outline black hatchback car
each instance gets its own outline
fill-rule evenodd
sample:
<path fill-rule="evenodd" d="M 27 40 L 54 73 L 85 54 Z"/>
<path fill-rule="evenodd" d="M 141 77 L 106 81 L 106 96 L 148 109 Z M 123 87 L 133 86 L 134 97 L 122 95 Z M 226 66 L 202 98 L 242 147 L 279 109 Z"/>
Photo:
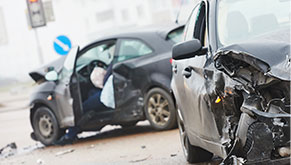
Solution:
<path fill-rule="evenodd" d="M 186 158 L 191 163 L 209 160 L 214 154 L 224 159 L 224 164 L 273 164 L 277 163 L 290 164 L 290 83 L 291 79 L 290 34 L 290 1 L 286 0 L 202 0 L 194 9 L 186 25 L 184 42 L 178 44 L 173 47 L 173 78 L 171 84 L 178 108 L 178 124 L 181 137 L 181 141 Z"/>
<path fill-rule="evenodd" d="M 48 65 L 30 73 L 30 75 L 39 85 L 31 97 L 31 109 L 30 118 L 33 129 L 32 137 L 46 145 L 53 144 L 60 136 L 64 134 L 64 130 L 69 127 L 76 126 L 81 127 L 83 131 L 99 130 L 106 125 L 133 126 L 139 121 L 148 119 L 153 127 L 158 130 L 170 129 L 176 127 L 176 113 L 174 103 L 170 94 L 171 66 L 170 62 L 171 56 L 171 47 L 180 40 L 184 26 L 182 25 L 173 25 L 173 26 L 133 32 L 114 35 L 100 39 L 79 50 L 79 48 L 72 49 L 68 55 Z M 90 74 L 95 66 L 107 66 L 113 62 L 112 72 L 114 88 L 115 108 L 97 112 L 93 110 L 84 114 L 82 110 L 82 102 L 88 98 L 88 92 L 95 87 L 90 80 Z"/>

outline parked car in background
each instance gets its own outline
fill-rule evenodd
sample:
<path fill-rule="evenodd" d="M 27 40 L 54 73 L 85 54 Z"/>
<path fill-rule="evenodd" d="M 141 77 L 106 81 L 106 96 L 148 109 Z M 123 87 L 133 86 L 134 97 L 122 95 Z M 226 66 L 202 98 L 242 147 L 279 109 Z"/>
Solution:
<path fill-rule="evenodd" d="M 203 0 L 194 8 L 185 27 L 185 33 L 184 42 L 178 44 L 173 47 L 173 77 L 171 85 L 178 109 L 178 123 L 183 151 L 188 162 L 198 162 L 210 160 L 213 154 L 223 158 L 223 164 L 270 164 L 277 163 L 290 164 L 290 91 L 291 71 L 290 42 L 290 1 L 281 0 Z"/>
<path fill-rule="evenodd" d="M 72 49 L 67 56 L 30 73 L 30 75 L 39 85 L 31 97 L 30 119 L 33 130 L 32 137 L 46 145 L 52 144 L 64 134 L 64 130 L 69 127 L 76 126 L 81 127 L 83 131 L 97 131 L 106 125 L 134 126 L 139 121 L 148 119 L 152 127 L 158 130 L 164 130 L 176 127 L 176 112 L 173 100 L 170 94 L 171 66 L 170 62 L 172 46 L 181 39 L 184 25 L 173 25 L 168 27 L 138 30 L 133 32 L 123 33 L 102 38 L 88 45 L 81 49 L 77 48 Z M 88 98 L 88 94 L 91 89 L 95 88 L 89 77 L 94 67 L 103 65 L 106 69 L 113 62 L 112 74 L 113 78 L 115 105 L 115 109 L 108 108 L 108 110 L 104 111 L 93 110 L 84 114 L 82 110 L 82 102 Z M 55 79 L 44 79 L 47 74 L 56 75 Z M 82 122 L 85 120 L 89 120 L 89 122 Z"/>

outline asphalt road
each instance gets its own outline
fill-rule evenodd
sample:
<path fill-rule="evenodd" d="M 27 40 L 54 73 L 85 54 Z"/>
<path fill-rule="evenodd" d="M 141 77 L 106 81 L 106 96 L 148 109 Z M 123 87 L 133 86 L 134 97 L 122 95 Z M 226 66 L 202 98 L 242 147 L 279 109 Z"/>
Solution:
<path fill-rule="evenodd" d="M 137 126 L 124 129 L 118 126 L 108 126 L 102 129 L 101 132 L 88 132 L 80 135 L 80 140 L 72 145 L 62 146 L 55 146 L 45 147 L 39 143 L 30 139 L 30 132 L 32 131 L 29 120 L 29 110 L 26 108 L 22 109 L 16 109 L 12 111 L 8 111 L 0 112 L 0 148 L 1 148 L 12 142 L 16 143 L 18 149 L 5 149 L 0 156 L 0 165 L 17 165 L 21 164 L 28 165 L 54 165 L 58 164 L 71 165 L 84 165 L 107 164 L 165 164 L 169 165 L 184 164 L 188 164 L 184 158 L 177 129 L 159 132 L 153 130 L 147 122 L 140 122 Z M 203 165 L 208 164 L 218 164 L 218 161 L 214 161 L 207 163 L 202 163 Z"/>

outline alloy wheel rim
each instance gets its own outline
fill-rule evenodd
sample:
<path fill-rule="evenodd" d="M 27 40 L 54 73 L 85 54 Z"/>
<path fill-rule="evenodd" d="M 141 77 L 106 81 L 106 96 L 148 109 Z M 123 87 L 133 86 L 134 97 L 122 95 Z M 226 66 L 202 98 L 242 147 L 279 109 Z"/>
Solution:
<path fill-rule="evenodd" d="M 148 105 L 148 113 L 150 117 L 152 122 L 157 125 L 162 126 L 166 124 L 169 121 L 170 117 L 169 103 L 167 99 L 165 98 L 160 94 L 154 94 L 149 98 Z"/>
<path fill-rule="evenodd" d="M 51 119 L 48 115 L 44 115 L 40 117 L 39 121 L 38 125 L 39 123 L 39 129 L 41 134 L 45 137 L 49 138 L 53 133 L 53 124 Z"/>

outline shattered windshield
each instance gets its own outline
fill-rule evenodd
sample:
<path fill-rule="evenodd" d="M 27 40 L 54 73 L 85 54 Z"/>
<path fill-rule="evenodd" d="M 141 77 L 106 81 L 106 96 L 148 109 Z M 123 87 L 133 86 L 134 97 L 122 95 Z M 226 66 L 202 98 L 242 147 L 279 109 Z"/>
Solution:
<path fill-rule="evenodd" d="M 217 10 L 217 26 L 218 38 L 220 46 L 227 45 L 234 43 L 242 42 L 265 34 L 270 32 L 274 32 L 290 28 L 290 21 L 291 17 L 290 8 L 290 0 L 220 0 Z"/>

